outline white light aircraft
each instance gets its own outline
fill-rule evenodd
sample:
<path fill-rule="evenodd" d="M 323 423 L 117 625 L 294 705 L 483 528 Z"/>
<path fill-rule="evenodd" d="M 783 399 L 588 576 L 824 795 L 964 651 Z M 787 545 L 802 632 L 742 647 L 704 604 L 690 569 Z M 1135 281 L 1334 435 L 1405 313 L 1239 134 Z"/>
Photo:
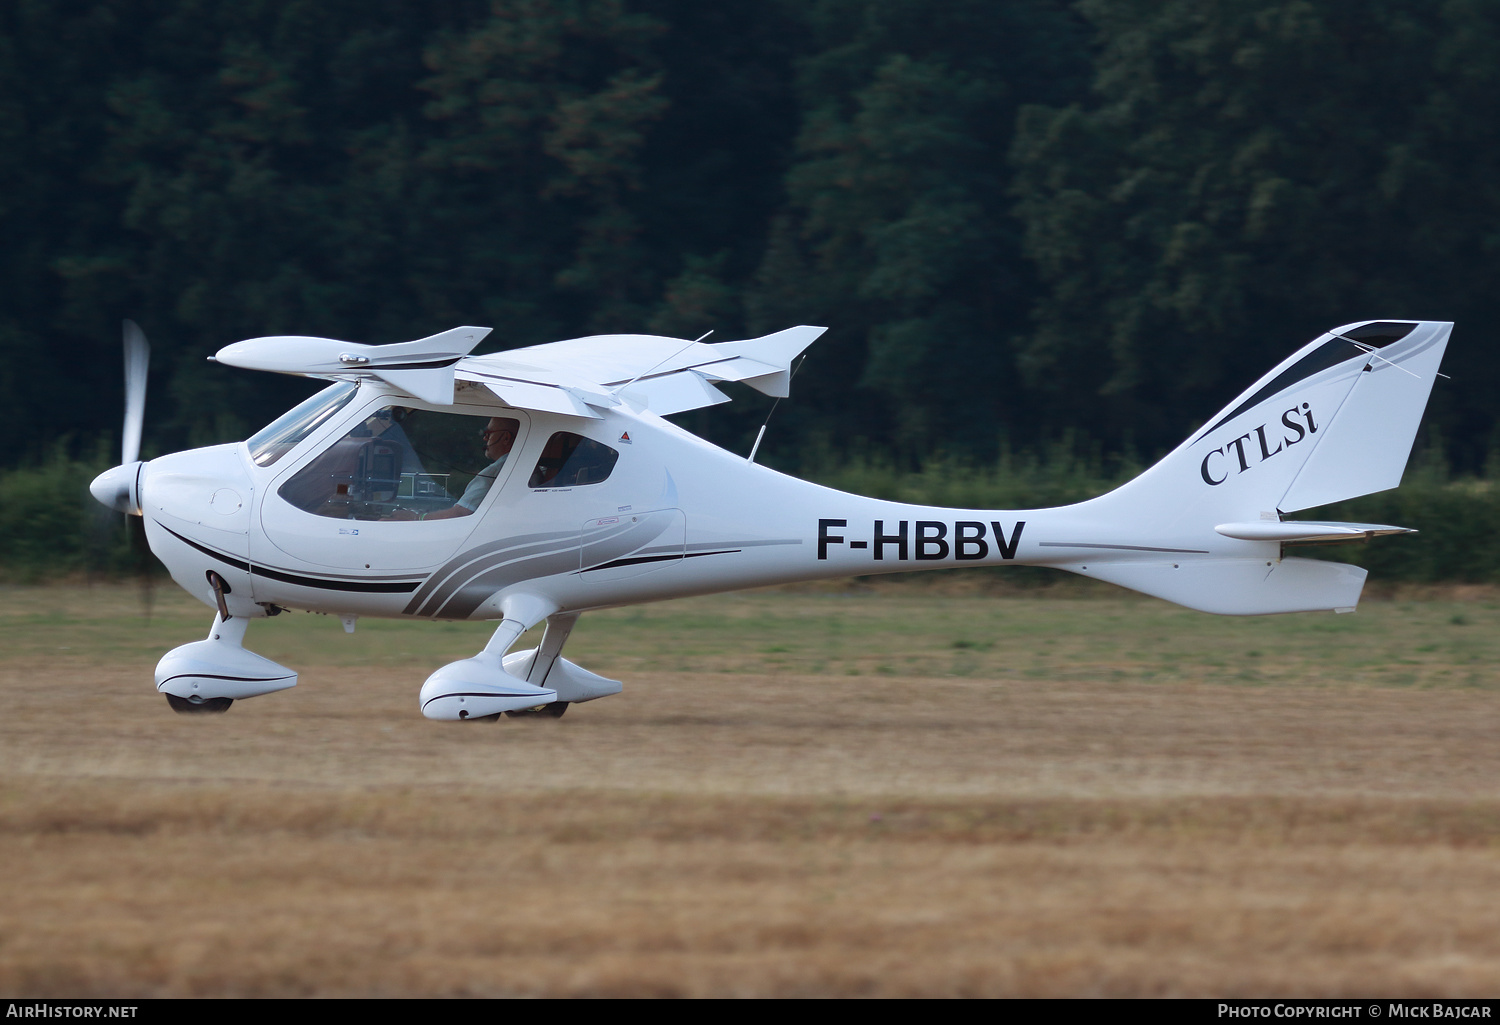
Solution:
<path fill-rule="evenodd" d="M 228 345 L 217 362 L 334 381 L 248 440 L 139 461 L 147 353 L 139 328 L 126 324 L 127 405 L 121 465 L 97 477 L 90 490 L 107 507 L 143 517 L 150 547 L 178 584 L 216 611 L 209 637 L 169 651 L 156 667 L 156 686 L 178 712 L 223 712 L 233 701 L 293 687 L 298 674 L 242 647 L 249 621 L 295 609 L 333 614 L 352 632 L 358 616 L 500 621 L 484 651 L 434 671 L 419 691 L 422 713 L 437 720 L 496 719 L 501 713 L 561 715 L 568 705 L 617 694 L 623 687 L 560 656 L 579 615 L 589 610 L 794 581 L 953 567 L 1044 565 L 1095 578 L 1207 612 L 1236 615 L 1354 609 L 1367 574 L 1359 567 L 1286 555 L 1289 546 L 1359 540 L 1407 530 L 1387 525 L 1288 520 L 1283 515 L 1398 486 L 1450 333 L 1449 322 L 1380 321 L 1349 324 L 1318 337 L 1272 369 L 1156 465 L 1114 492 L 1075 505 L 1022 511 L 949 509 L 869 499 L 793 479 L 710 444 L 662 417 L 727 400 L 717 382 L 742 382 L 772 397 L 788 394 L 792 360 L 825 330 L 802 325 L 760 338 L 715 344 L 643 335 L 598 335 L 480 356 L 469 355 L 489 329 L 465 326 L 407 344 L 365 345 L 311 337 L 265 337 Z M 538 648 L 512 651 L 524 632 L 546 623 Z"/>

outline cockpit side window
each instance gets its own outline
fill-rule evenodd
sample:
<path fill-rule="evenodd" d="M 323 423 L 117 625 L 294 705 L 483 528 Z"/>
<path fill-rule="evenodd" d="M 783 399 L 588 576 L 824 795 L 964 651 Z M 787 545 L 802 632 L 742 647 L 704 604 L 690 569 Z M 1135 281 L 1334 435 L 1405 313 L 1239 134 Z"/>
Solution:
<path fill-rule="evenodd" d="M 606 445 L 569 432 L 556 432 L 548 441 L 529 479 L 528 486 L 532 488 L 558 488 L 600 483 L 609 477 L 619 456 L 618 451 Z"/>
<path fill-rule="evenodd" d="M 520 428 L 519 420 L 388 406 L 374 412 L 285 482 L 277 493 L 295 507 L 317 515 L 355 520 L 427 520 L 469 515 L 477 509 L 501 473 Z"/>
<path fill-rule="evenodd" d="M 347 404 L 357 391 L 357 385 L 349 382 L 336 384 L 313 395 L 255 434 L 247 442 L 253 462 L 262 467 L 271 466 Z"/>

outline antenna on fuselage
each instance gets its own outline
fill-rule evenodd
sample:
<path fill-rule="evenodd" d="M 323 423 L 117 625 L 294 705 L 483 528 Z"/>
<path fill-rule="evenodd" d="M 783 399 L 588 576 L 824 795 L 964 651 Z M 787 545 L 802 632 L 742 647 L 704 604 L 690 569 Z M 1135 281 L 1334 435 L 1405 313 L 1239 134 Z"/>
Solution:
<path fill-rule="evenodd" d="M 781 400 L 779 396 L 771 408 L 766 418 L 758 432 L 757 437 L 747 458 L 747 462 L 753 463 L 757 452 L 766 432 L 769 421 Z M 792 380 L 805 362 L 807 355 L 803 354 L 797 365 L 792 371 L 788 378 L 788 389 Z"/>

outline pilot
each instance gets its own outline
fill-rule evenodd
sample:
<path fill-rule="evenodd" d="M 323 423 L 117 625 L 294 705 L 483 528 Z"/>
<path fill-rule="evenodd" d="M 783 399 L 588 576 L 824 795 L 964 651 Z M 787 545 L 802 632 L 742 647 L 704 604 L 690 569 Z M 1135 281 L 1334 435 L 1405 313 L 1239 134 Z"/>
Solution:
<path fill-rule="evenodd" d="M 484 456 L 492 461 L 472 479 L 463 494 L 454 505 L 448 508 L 422 513 L 403 508 L 396 511 L 388 518 L 394 520 L 436 520 L 469 515 L 479 506 L 504 466 L 515 440 L 517 424 L 516 420 L 500 417 L 491 417 L 481 432 L 484 445 Z"/>

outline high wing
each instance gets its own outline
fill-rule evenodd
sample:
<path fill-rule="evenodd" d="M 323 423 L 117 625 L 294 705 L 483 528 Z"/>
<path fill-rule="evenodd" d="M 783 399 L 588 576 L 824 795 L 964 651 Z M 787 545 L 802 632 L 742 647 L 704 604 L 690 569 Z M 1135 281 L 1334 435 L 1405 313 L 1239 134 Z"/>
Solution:
<path fill-rule="evenodd" d="M 373 345 L 302 336 L 274 336 L 241 341 L 219 350 L 214 359 L 234 366 L 335 380 L 377 377 L 423 400 L 444 405 L 452 403 L 455 379 L 482 384 L 511 407 L 600 419 L 604 410 L 624 403 L 662 416 L 730 400 L 714 383 L 740 381 L 772 397 L 788 395 L 792 360 L 827 329 L 800 325 L 759 338 L 717 344 L 648 335 L 598 335 L 542 344 L 483 356 L 464 356 L 489 332 L 489 328 L 461 327 L 415 342 Z"/>
<path fill-rule="evenodd" d="M 599 335 L 561 341 L 461 360 L 456 370 L 456 378 L 481 383 L 512 407 L 598 418 L 603 410 L 625 403 L 663 415 L 729 401 L 729 397 L 713 385 L 718 382 L 742 382 L 772 397 L 788 396 L 792 360 L 827 329 L 822 327 L 798 326 L 759 338 L 721 343 L 708 343 L 648 335 Z"/>

